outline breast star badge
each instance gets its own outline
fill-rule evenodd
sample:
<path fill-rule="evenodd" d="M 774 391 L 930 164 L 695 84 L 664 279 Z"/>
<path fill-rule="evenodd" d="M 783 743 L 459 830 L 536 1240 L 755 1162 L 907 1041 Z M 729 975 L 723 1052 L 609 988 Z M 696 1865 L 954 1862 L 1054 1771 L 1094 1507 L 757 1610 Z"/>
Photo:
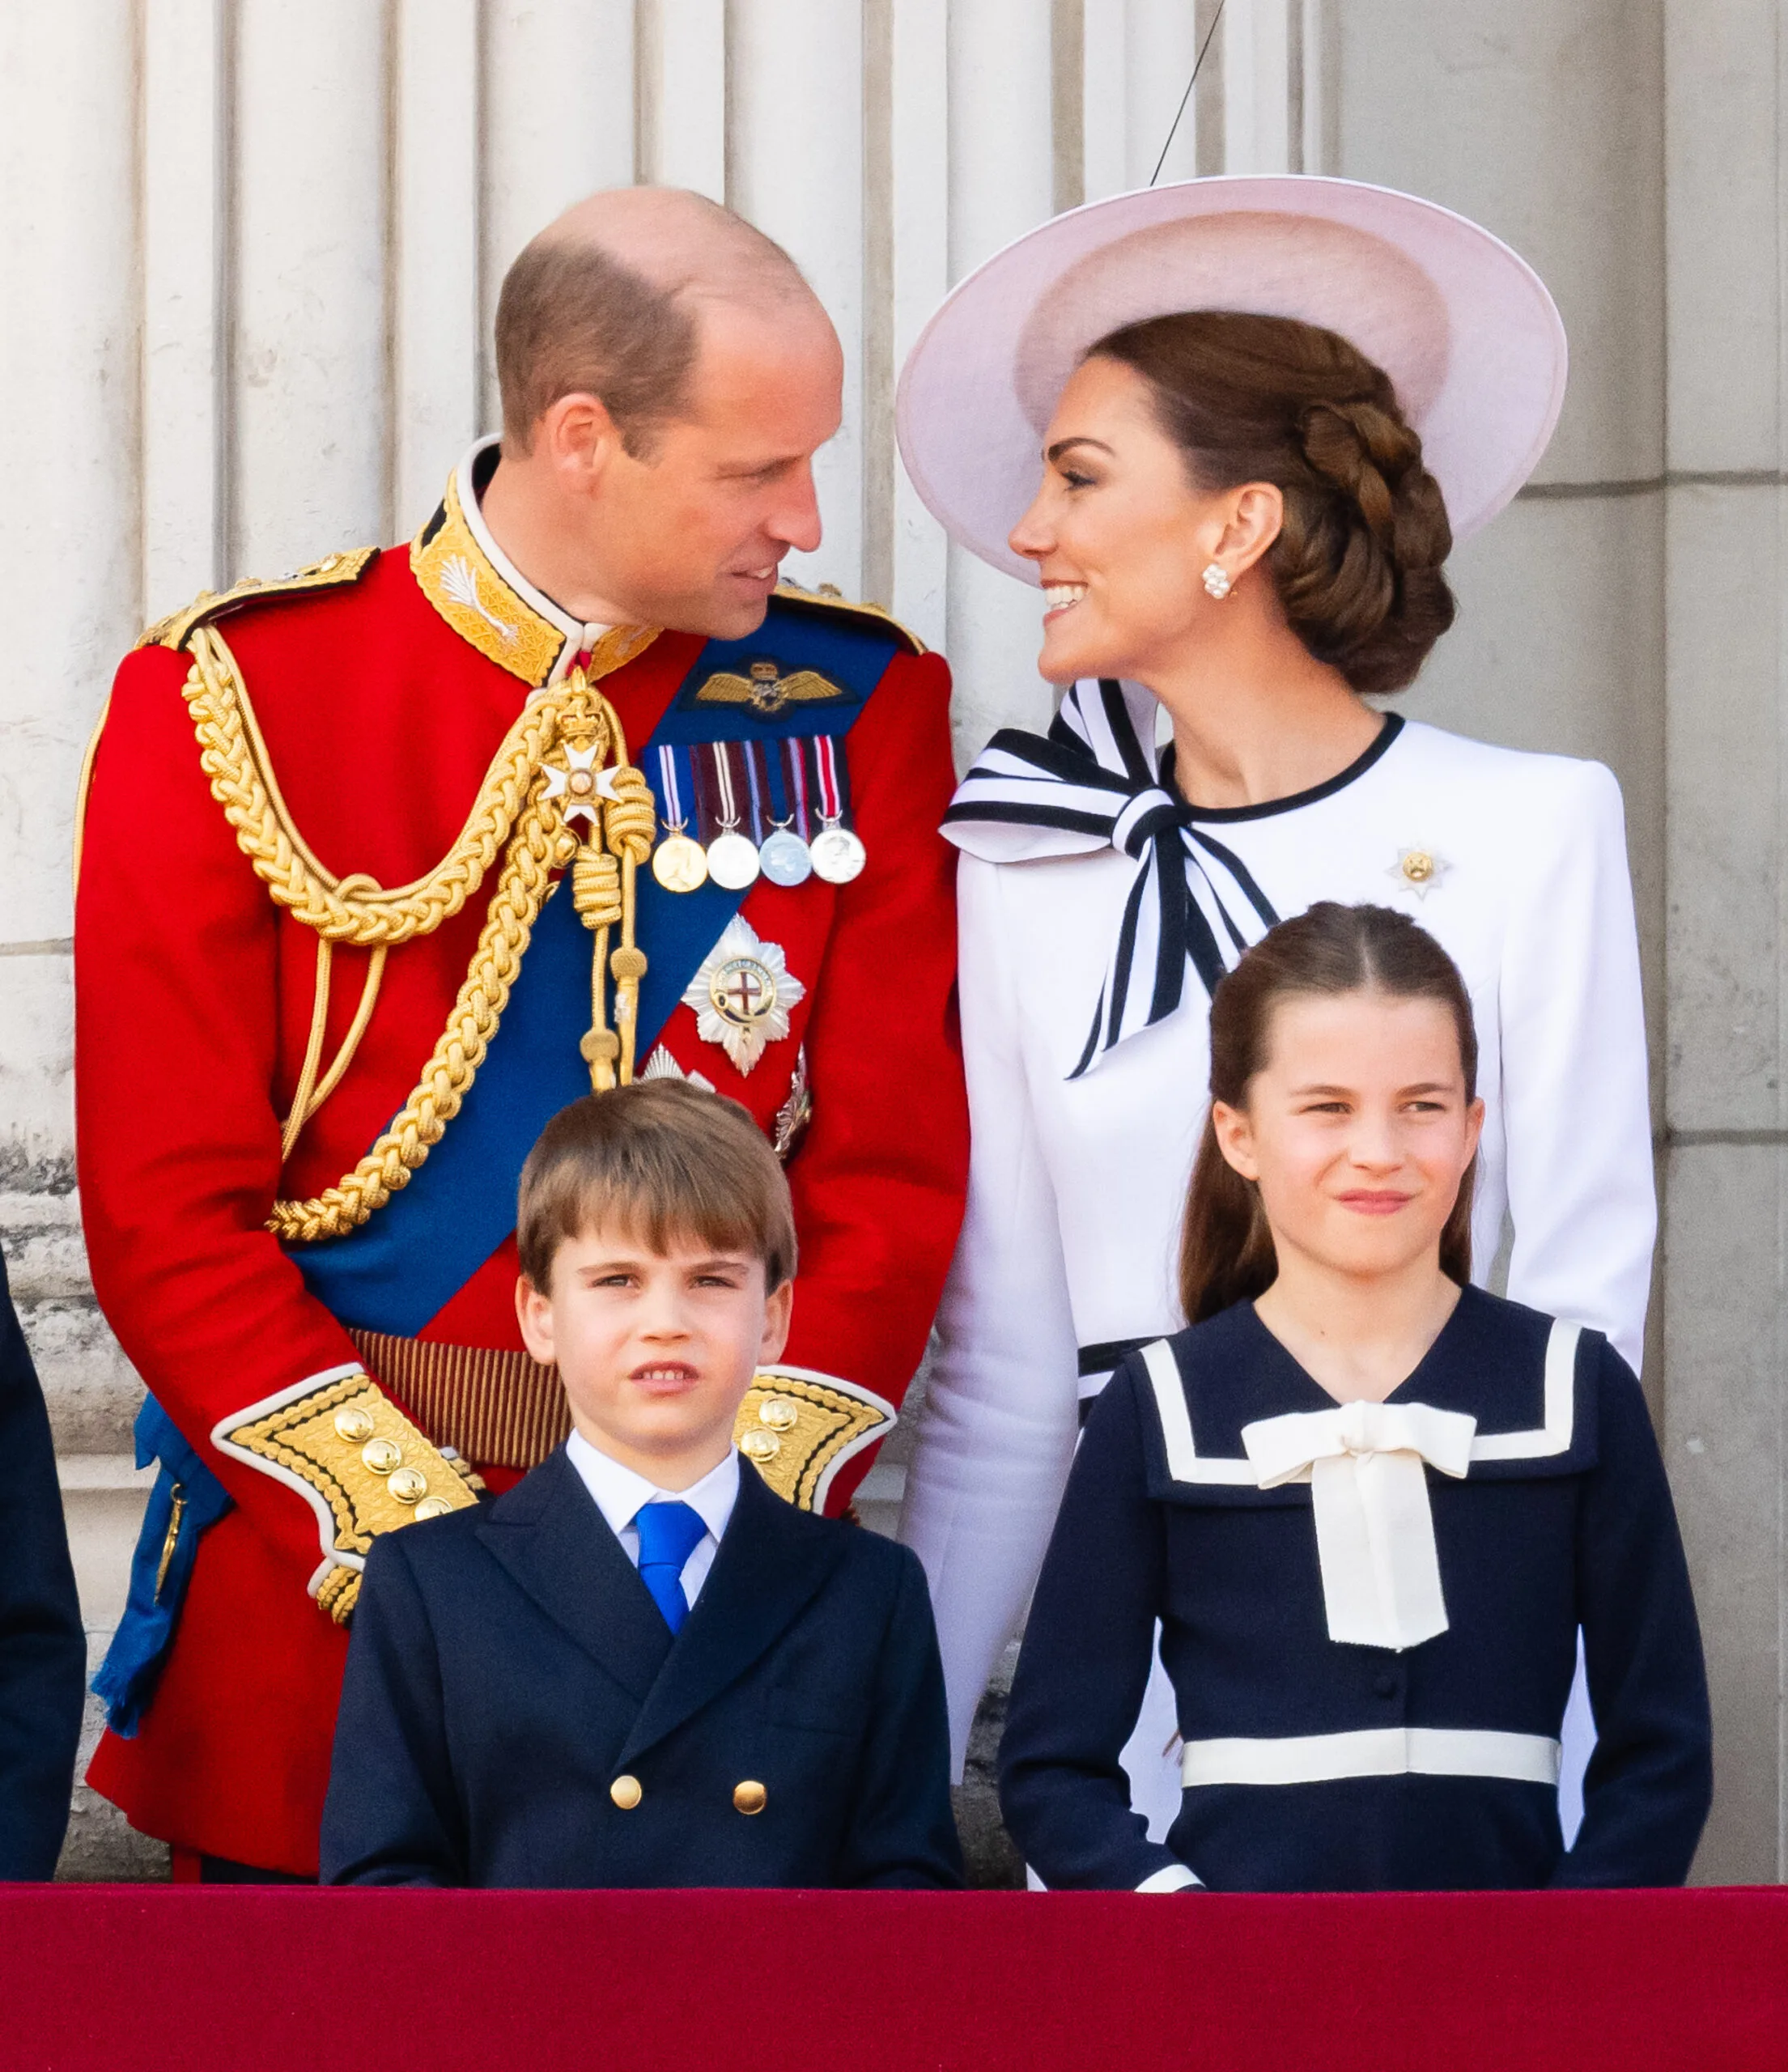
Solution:
<path fill-rule="evenodd" d="M 805 987 L 788 970 L 782 947 L 761 940 L 742 916 L 735 916 L 690 983 L 682 999 L 695 1012 L 700 1038 L 721 1046 L 740 1074 L 750 1074 L 769 1043 L 786 1038 L 790 1033 L 789 1010 L 805 996 Z"/>
<path fill-rule="evenodd" d="M 1426 844 L 1399 847 L 1396 860 L 1385 873 L 1398 883 L 1402 889 L 1414 892 L 1418 898 L 1424 900 L 1438 886 L 1445 875 L 1455 866 Z"/>

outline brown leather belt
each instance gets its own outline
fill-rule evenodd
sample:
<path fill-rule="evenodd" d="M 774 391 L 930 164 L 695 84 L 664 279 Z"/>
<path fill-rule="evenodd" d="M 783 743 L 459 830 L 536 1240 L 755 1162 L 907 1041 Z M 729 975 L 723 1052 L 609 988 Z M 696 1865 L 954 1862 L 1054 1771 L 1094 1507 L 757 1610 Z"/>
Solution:
<path fill-rule="evenodd" d="M 390 1391 L 436 1446 L 452 1448 L 469 1463 L 532 1469 L 569 1435 L 572 1422 L 557 1367 L 541 1365 L 523 1352 L 435 1343 L 351 1328 L 349 1332 L 372 1375 Z"/>

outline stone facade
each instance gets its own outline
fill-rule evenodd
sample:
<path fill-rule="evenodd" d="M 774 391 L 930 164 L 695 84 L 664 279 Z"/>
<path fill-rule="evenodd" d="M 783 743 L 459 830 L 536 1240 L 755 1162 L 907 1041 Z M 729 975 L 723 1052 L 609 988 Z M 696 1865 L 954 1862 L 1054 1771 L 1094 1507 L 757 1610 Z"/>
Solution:
<path fill-rule="evenodd" d="M 1052 210 L 1149 179 L 1217 0 L 64 0 L 0 13 L 0 385 L 12 401 L 10 486 L 0 524 L 0 1235 L 51 1400 L 85 1611 L 96 1648 L 116 1616 L 142 1488 L 128 1456 L 136 1385 L 91 1302 L 72 1191 L 68 861 L 75 773 L 113 662 L 143 622 L 199 589 L 413 529 L 493 403 L 486 337 L 501 269 L 529 232 L 580 191 L 639 176 L 724 195 L 792 247 L 839 319 L 848 364 L 847 427 L 821 469 L 828 539 L 797 574 L 884 601 L 953 657 L 965 757 L 999 724 L 1043 715 L 1030 594 L 946 548 L 898 469 L 890 413 L 898 359 L 948 282 Z M 1646 966 L 1666 1220 L 1646 1380 L 1683 1513 L 1715 1678 L 1719 1792 L 1699 1875 L 1721 1881 L 1783 1875 L 1783 1378 L 1788 1101 L 1782 1090 L 1784 882 L 1784 28 L 1781 6 L 1762 0 L 1229 0 L 1162 173 L 1310 168 L 1409 187 L 1481 219 L 1533 260 L 1557 294 L 1572 338 L 1574 376 L 1560 430 L 1535 484 L 1456 563 L 1462 617 L 1405 709 L 1492 738 L 1603 758 L 1624 787 Z M 64 1866 L 70 1875 L 157 1875 L 165 1857 L 83 1801 Z M 964 1807 L 985 1877 L 1009 1876 L 983 1781 Z M 898 1440 L 876 1472 L 871 1518 L 892 1519 L 902 1473 Z"/>

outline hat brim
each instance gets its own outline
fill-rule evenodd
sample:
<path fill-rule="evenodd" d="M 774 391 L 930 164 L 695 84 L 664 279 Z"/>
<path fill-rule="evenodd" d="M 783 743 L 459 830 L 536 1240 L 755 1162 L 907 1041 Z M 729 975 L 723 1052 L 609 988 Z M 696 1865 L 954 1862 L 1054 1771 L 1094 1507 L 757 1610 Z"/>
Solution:
<path fill-rule="evenodd" d="M 905 466 L 922 500 L 954 539 L 996 567 L 1034 583 L 1036 567 L 1010 550 L 1007 537 L 1037 492 L 1043 432 L 1064 385 L 1089 346 L 1120 326 L 1184 310 L 1219 309 L 1293 317 L 1340 333 L 1387 373 L 1444 495 L 1455 540 L 1475 533 L 1512 499 L 1540 461 L 1556 424 L 1566 383 L 1567 342 L 1556 304 L 1533 268 L 1490 232 L 1446 208 L 1389 189 L 1313 176 L 1225 176 L 1115 196 L 1055 217 L 992 257 L 958 284 L 927 324 L 903 366 L 896 399 L 897 433 Z"/>

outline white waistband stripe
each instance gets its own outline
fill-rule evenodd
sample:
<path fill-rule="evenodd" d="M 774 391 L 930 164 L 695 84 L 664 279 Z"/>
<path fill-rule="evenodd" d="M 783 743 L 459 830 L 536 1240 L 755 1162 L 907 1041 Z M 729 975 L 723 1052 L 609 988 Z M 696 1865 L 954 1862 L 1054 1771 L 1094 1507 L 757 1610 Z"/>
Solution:
<path fill-rule="evenodd" d="M 1183 1783 L 1187 1786 L 1218 1785 L 1273 1785 L 1409 1774 L 1481 1777 L 1556 1786 L 1560 1768 L 1560 1743 L 1551 1738 L 1498 1731 L 1412 1727 L 1367 1730 L 1306 1736 L 1217 1739 L 1187 1743 L 1183 1753 Z"/>

